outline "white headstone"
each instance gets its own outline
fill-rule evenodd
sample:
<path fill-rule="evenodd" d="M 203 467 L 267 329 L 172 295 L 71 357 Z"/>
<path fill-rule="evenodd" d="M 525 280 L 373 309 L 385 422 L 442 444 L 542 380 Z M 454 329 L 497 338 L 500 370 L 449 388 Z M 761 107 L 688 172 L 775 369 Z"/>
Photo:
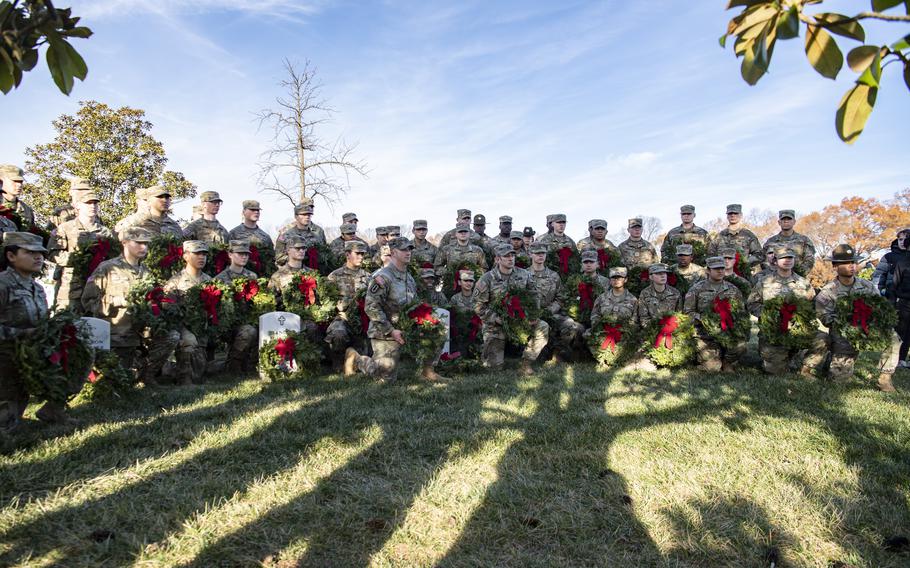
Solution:
<path fill-rule="evenodd" d="M 90 317 L 82 317 L 76 324 L 82 329 L 87 329 L 90 335 L 92 347 L 97 350 L 110 350 L 110 323 L 106 320 Z"/>
<path fill-rule="evenodd" d="M 450 343 L 449 339 L 450 335 L 450 311 L 440 308 L 434 308 L 434 312 L 439 320 L 444 323 L 446 330 L 446 340 L 441 353 L 445 354 L 450 352 Z"/>
<path fill-rule="evenodd" d="M 289 331 L 295 332 L 299 332 L 301 328 L 301 319 L 299 315 L 288 312 L 269 312 L 259 317 L 259 347 L 261 348 L 263 344 L 277 337 L 285 337 Z"/>

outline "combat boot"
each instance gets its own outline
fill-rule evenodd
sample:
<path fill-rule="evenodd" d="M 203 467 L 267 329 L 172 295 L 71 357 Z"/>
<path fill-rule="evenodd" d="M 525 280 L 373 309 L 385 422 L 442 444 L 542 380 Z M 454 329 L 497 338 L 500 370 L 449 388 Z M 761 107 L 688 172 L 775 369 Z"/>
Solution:
<path fill-rule="evenodd" d="M 892 373 L 886 373 L 882 372 L 879 376 L 877 383 L 877 387 L 880 391 L 885 392 L 895 392 L 896 390 L 893 384 L 892 379 Z"/>
<path fill-rule="evenodd" d="M 343 365 L 343 376 L 348 377 L 354 376 L 358 371 L 357 362 L 359 355 L 357 351 L 350 347 L 345 350 Z"/>
<path fill-rule="evenodd" d="M 423 379 L 432 382 L 447 381 L 449 379 L 438 374 L 435 370 L 432 364 L 428 364 L 423 366 L 420 376 Z"/>
<path fill-rule="evenodd" d="M 522 359 L 519 365 L 518 372 L 521 376 L 534 376 L 535 372 L 531 364 L 531 362 L 525 359 Z"/>

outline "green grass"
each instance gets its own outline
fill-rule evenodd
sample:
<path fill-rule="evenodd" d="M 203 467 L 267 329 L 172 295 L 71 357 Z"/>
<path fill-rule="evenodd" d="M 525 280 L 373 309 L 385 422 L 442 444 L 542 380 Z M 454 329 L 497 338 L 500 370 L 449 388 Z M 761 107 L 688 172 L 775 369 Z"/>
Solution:
<path fill-rule="evenodd" d="M 0 466 L 0 565 L 284 566 L 769 566 L 768 553 L 777 552 L 779 566 L 908 567 L 910 555 L 886 550 L 882 541 L 895 535 L 910 535 L 910 401 L 907 375 L 896 377 L 902 393 L 887 396 L 858 381 L 844 386 L 746 371 L 735 377 L 694 372 L 598 373 L 589 365 L 557 366 L 526 379 L 511 372 L 466 377 L 441 386 L 408 381 L 384 386 L 332 376 L 297 384 L 223 381 L 199 387 L 144 390 L 114 402 L 77 405 L 72 414 L 85 422 L 80 430 L 31 424 L 4 444 Z"/>

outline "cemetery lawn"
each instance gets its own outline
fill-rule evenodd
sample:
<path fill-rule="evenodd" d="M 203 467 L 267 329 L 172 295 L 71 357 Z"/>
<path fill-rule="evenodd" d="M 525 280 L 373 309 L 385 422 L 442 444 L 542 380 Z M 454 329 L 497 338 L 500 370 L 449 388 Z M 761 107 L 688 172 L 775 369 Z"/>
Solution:
<path fill-rule="evenodd" d="M 910 531 L 910 375 L 897 374 L 898 395 L 879 394 L 868 381 L 837 385 L 794 377 L 766 377 L 751 369 L 732 376 L 685 371 L 599 373 L 585 364 L 542 367 L 535 377 L 521 378 L 513 371 L 462 377 L 441 386 L 408 379 L 387 386 L 333 375 L 299 383 L 271 383 L 252 378 L 216 377 L 203 386 L 144 389 L 106 403 L 78 404 L 71 414 L 83 422 L 82 429 L 30 423 L 0 443 L 0 565 L 55 566 L 613 566 L 789 566 L 894 567 L 910 565 L 905 537 Z"/>

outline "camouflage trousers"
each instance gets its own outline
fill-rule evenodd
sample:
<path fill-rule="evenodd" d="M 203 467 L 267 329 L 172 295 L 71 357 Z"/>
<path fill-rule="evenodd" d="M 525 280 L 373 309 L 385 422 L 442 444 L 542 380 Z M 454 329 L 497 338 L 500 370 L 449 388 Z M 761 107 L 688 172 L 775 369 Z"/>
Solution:
<path fill-rule="evenodd" d="M 346 348 L 356 344 L 361 345 L 360 335 L 354 333 L 348 323 L 344 320 L 340 318 L 335 318 L 329 325 L 326 331 L 324 340 L 333 354 L 338 355 L 343 354 Z"/>
<path fill-rule="evenodd" d="M 585 327 L 571 318 L 563 315 L 553 315 L 550 319 L 552 320 L 550 338 L 550 343 L 565 354 L 570 353 L 573 349 L 584 333 Z"/>
<path fill-rule="evenodd" d="M 830 354 L 829 375 L 832 380 L 840 381 L 849 380 L 854 375 L 855 362 L 859 353 L 847 340 L 835 333 L 820 331 L 816 336 L 804 360 L 803 370 L 817 370 L 821 368 Z M 900 339 L 895 331 L 892 335 L 892 340 L 890 346 L 880 354 L 877 366 L 880 373 L 894 373 L 899 360 Z"/>
<path fill-rule="evenodd" d="M 258 362 L 258 331 L 255 326 L 248 324 L 243 324 L 234 330 L 228 353 L 227 366 L 227 371 L 238 372 L 244 370 L 251 370 L 255 368 Z"/>
<path fill-rule="evenodd" d="M 774 375 L 781 375 L 790 372 L 790 361 L 799 357 L 802 351 L 792 349 L 782 346 L 768 344 L 764 338 L 759 337 L 758 347 L 762 362 L 763 369 L 766 373 Z"/>
<path fill-rule="evenodd" d="M 357 359 L 357 366 L 360 371 L 369 376 L 376 378 L 391 380 L 396 380 L 398 368 L 400 360 L 401 345 L 391 339 L 386 339 L 370 338 L 373 353 L 371 357 L 360 355 Z"/>
<path fill-rule="evenodd" d="M 172 353 L 175 355 L 178 383 L 187 384 L 200 381 L 205 371 L 206 365 L 206 350 L 204 345 L 200 345 L 195 335 L 187 329 L 183 328 L 178 331 L 174 330 L 168 332 L 164 332 L 153 337 L 149 347 L 148 363 L 143 372 L 143 377 L 153 378 L 159 374 Z"/>
<path fill-rule="evenodd" d="M 500 325 L 485 323 L 483 329 L 483 342 L 482 359 L 484 367 L 496 370 L 502 368 L 504 361 L 504 354 L 506 341 L 505 336 Z M 546 346 L 549 340 L 550 330 L 549 324 L 543 320 L 538 320 L 530 339 L 522 353 L 522 358 L 530 362 L 534 362 Z"/>
<path fill-rule="evenodd" d="M 711 371 L 715 372 L 720 371 L 725 363 L 730 365 L 734 364 L 738 361 L 745 349 L 745 342 L 742 342 L 730 349 L 723 348 L 705 332 L 697 329 L 695 337 L 697 354 L 697 360 L 699 367 L 707 371 Z"/>
<path fill-rule="evenodd" d="M 68 309 L 80 316 L 84 311 L 81 302 L 81 296 L 84 285 L 74 283 L 73 278 L 74 269 L 69 267 L 65 267 L 60 270 L 60 278 L 55 281 L 55 299 L 54 301 L 57 311 Z"/>

